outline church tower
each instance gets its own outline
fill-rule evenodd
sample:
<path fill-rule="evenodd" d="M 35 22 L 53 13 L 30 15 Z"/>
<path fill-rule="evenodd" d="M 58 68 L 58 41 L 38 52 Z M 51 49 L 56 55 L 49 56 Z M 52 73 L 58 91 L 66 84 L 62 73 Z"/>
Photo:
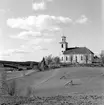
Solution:
<path fill-rule="evenodd" d="M 66 41 L 66 37 L 63 35 L 61 38 L 61 42 L 60 43 L 61 47 L 60 51 L 61 50 L 60 54 L 60 58 L 61 62 L 64 62 L 65 61 L 65 57 L 64 54 L 63 56 L 64 50 L 65 52 L 68 47 L 68 43 Z"/>
<path fill-rule="evenodd" d="M 64 36 L 62 36 L 60 44 L 61 44 L 61 51 L 62 55 L 63 53 L 68 47 L 68 43 L 66 41 L 66 37 Z"/>

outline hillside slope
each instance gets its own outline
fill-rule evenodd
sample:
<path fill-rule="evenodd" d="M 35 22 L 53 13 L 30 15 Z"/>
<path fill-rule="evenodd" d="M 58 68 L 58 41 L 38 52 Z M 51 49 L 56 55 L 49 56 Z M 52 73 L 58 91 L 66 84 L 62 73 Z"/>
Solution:
<path fill-rule="evenodd" d="M 104 76 L 102 74 L 104 71 L 104 69 L 102 68 L 98 68 L 82 67 L 71 67 L 69 68 L 63 68 L 49 71 L 43 72 L 32 73 L 31 75 L 16 79 L 18 85 L 18 89 L 22 89 L 22 94 L 26 95 L 27 88 L 31 86 L 35 90 L 35 94 L 38 95 L 44 96 L 45 95 L 47 96 L 59 94 L 66 94 L 72 92 L 93 92 L 91 91 L 102 92 L 104 89 L 104 85 L 103 87 L 104 81 Z M 71 80 L 73 80 L 75 84 L 76 85 L 71 86 L 70 84 L 67 86 L 65 86 L 66 83 Z M 66 76 L 66 79 L 59 79 L 63 76 Z"/>

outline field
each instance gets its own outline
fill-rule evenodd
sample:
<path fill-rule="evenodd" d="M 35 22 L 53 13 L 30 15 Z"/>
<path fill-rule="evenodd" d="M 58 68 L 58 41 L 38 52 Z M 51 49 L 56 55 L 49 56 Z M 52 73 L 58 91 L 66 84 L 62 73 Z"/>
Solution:
<path fill-rule="evenodd" d="M 79 93 L 102 93 L 104 90 L 104 77 L 103 72 L 104 74 L 104 68 L 100 68 L 96 67 L 97 68 L 85 67 L 71 67 L 67 68 L 62 68 L 54 70 L 47 71 L 43 72 L 38 72 L 32 73 L 29 75 L 22 77 L 20 77 L 15 79 L 17 84 L 17 88 L 20 92 L 20 94 L 25 96 L 27 93 L 28 86 L 33 88 L 35 92 L 34 94 L 37 96 L 54 96 L 59 94 L 60 95 L 66 95 L 72 92 Z M 70 84 L 70 80 L 73 80 L 73 85 Z M 9 82 L 11 81 L 10 79 Z"/>

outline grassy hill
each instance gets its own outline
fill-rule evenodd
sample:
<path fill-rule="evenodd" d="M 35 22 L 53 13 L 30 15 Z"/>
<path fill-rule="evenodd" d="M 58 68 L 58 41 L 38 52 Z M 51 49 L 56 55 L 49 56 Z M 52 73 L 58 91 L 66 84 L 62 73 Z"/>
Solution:
<path fill-rule="evenodd" d="M 28 87 L 32 87 L 35 93 L 33 94 L 40 96 L 53 96 L 59 94 L 67 94 L 72 92 L 85 93 L 91 92 L 102 93 L 104 90 L 104 85 L 103 87 L 104 81 L 104 75 L 103 77 L 104 70 L 103 68 L 99 68 L 83 67 L 70 67 L 68 68 L 62 68 L 54 70 L 42 72 L 39 72 L 33 73 L 27 76 L 19 78 L 16 79 L 17 87 L 17 89 L 21 91 L 20 94 L 22 95 L 26 95 Z M 69 82 L 71 81 L 69 80 L 73 80 L 74 85 L 70 85 L 70 84 L 66 86 L 65 84 Z M 61 78 L 64 76 L 66 78 Z"/>

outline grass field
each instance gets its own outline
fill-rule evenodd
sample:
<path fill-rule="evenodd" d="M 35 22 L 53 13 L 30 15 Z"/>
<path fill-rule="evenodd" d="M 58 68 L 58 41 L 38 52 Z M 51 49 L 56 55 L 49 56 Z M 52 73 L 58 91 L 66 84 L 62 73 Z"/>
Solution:
<path fill-rule="evenodd" d="M 22 95 L 26 95 L 27 89 L 30 85 L 35 91 L 35 95 L 40 96 L 53 96 L 59 94 L 65 95 L 71 92 L 86 93 L 92 92 L 101 93 L 104 91 L 104 77 L 103 72 L 104 74 L 104 68 L 100 68 L 82 67 L 70 67 L 68 68 L 62 68 L 54 70 L 42 72 L 39 72 L 33 73 L 24 77 L 20 77 L 16 79 L 17 85 L 17 89 L 20 90 Z M 70 80 L 73 80 L 74 85 L 73 85 L 67 84 L 69 85 L 65 86 Z M 64 75 L 65 79 L 62 78 Z"/>

